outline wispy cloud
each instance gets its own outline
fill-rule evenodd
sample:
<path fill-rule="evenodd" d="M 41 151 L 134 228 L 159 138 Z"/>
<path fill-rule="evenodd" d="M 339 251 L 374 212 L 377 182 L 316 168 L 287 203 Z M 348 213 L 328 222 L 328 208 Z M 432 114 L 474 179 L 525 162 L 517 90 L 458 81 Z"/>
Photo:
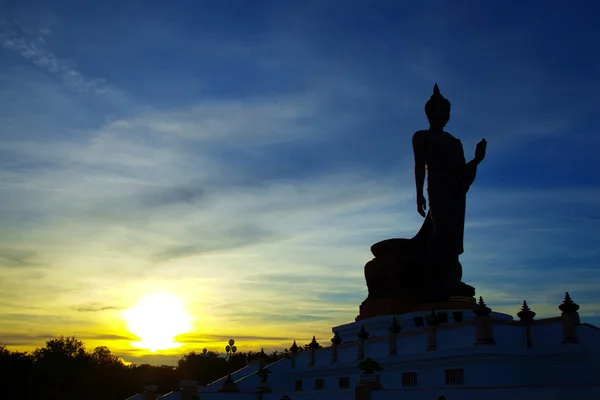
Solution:
<path fill-rule="evenodd" d="M 94 304 L 90 305 L 78 307 L 75 309 L 80 312 L 100 312 L 105 311 L 120 310 L 125 309 L 125 307 L 119 306 L 109 306 L 97 305 Z"/>
<path fill-rule="evenodd" d="M 89 92 L 97 94 L 102 94 L 109 90 L 105 80 L 100 78 L 93 79 L 86 76 L 78 70 L 74 64 L 66 60 L 62 59 L 47 48 L 45 37 L 52 36 L 52 31 L 44 27 L 38 29 L 37 33 L 23 27 L 17 22 L 6 19 L 0 20 L 0 45 L 6 49 L 16 53 L 36 66 L 59 77 L 64 83 L 77 90 L 83 92 Z"/>

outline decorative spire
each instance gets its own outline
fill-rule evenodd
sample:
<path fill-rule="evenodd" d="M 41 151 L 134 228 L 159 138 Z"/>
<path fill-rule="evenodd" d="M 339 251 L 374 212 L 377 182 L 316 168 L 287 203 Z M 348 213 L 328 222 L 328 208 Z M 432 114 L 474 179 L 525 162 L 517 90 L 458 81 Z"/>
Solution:
<path fill-rule="evenodd" d="M 333 338 L 330 339 L 332 344 L 331 353 L 331 363 L 337 363 L 338 346 L 342 341 L 341 337 L 339 335 L 337 329 L 336 331 L 335 329 Z"/>
<path fill-rule="evenodd" d="M 366 330 L 363 323 L 358 334 L 357 335 L 358 338 L 362 340 L 366 340 L 369 336 L 369 334 Z"/>
<path fill-rule="evenodd" d="M 316 338 L 313 334 L 313 337 L 309 347 L 313 349 L 316 349 L 320 347 L 319 343 L 316 340 Z"/>
<path fill-rule="evenodd" d="M 391 322 L 391 324 L 388 328 L 388 329 L 391 333 L 396 334 L 400 332 L 402 328 L 401 327 L 398 323 L 395 317 L 396 316 L 394 316 Z"/>
<path fill-rule="evenodd" d="M 437 85 L 437 81 L 434 85 L 433 92 L 434 95 L 441 95 L 438 84 Z"/>
<path fill-rule="evenodd" d="M 292 368 L 295 368 L 295 362 L 296 354 L 297 354 L 299 350 L 299 346 L 297 345 L 295 339 L 293 342 L 293 345 L 290 347 L 291 357 Z"/>
<path fill-rule="evenodd" d="M 426 321 L 429 326 L 437 326 L 439 323 L 439 317 L 433 308 L 431 312 L 426 318 Z"/>
<path fill-rule="evenodd" d="M 260 368 L 264 368 L 266 362 L 268 358 L 266 354 L 265 353 L 263 348 L 261 348 L 261 350 L 259 354 L 259 364 Z"/>
<path fill-rule="evenodd" d="M 342 340 L 340 336 L 338 334 L 337 329 L 334 333 L 334 335 L 331 339 L 332 344 L 338 345 L 341 344 Z"/>
<path fill-rule="evenodd" d="M 579 310 L 580 306 L 574 302 L 573 301 L 568 292 L 565 292 L 565 297 L 562 304 L 558 306 L 559 310 L 564 313 L 567 313 L 576 312 Z"/>
<path fill-rule="evenodd" d="M 239 391 L 239 390 L 236 385 L 231 376 L 231 373 L 228 373 L 228 377 L 227 378 L 223 383 L 223 384 L 219 390 L 221 392 L 235 392 Z"/>
<path fill-rule="evenodd" d="M 314 366 L 315 362 L 315 355 L 316 349 L 320 347 L 320 346 L 316 340 L 315 336 L 313 335 L 312 341 L 308 344 L 309 350 L 309 366 Z"/>
<path fill-rule="evenodd" d="M 480 307 L 486 307 L 486 305 L 482 298 L 482 295 L 481 297 L 480 295 L 479 300 L 477 304 Z"/>
<path fill-rule="evenodd" d="M 524 299 L 523 304 L 521 310 L 517 315 L 520 319 L 520 320 L 525 322 L 529 322 L 533 320 L 536 314 L 536 313 L 531 310 L 527 304 L 527 303 Z"/>
<path fill-rule="evenodd" d="M 294 339 L 293 344 L 290 348 L 290 351 L 293 353 L 291 354 L 296 354 L 298 352 L 299 348 L 297 345 L 295 340 Z"/>
<path fill-rule="evenodd" d="M 482 298 L 482 296 L 480 296 L 477 305 L 473 310 L 474 313 L 479 317 L 489 316 L 491 312 L 491 310 L 485 303 Z"/>

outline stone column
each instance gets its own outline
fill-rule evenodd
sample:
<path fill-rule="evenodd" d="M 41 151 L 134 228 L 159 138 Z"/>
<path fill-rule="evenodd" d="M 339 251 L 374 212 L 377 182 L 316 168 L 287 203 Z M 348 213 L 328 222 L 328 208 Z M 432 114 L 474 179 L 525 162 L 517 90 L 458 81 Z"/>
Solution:
<path fill-rule="evenodd" d="M 390 333 L 389 336 L 389 355 L 393 356 L 397 355 L 397 344 L 396 339 L 398 334 L 401 330 L 401 328 L 397 321 L 395 317 L 393 317 L 391 324 L 388 329 Z"/>
<path fill-rule="evenodd" d="M 295 367 L 295 358 L 299 348 L 298 347 L 295 340 L 294 340 L 293 344 L 290 348 L 291 356 L 291 364 L 293 370 Z"/>
<path fill-rule="evenodd" d="M 155 385 L 147 385 L 143 387 L 144 390 L 143 395 L 143 399 L 146 400 L 156 400 L 157 390 L 157 386 Z"/>
<path fill-rule="evenodd" d="M 492 322 L 490 317 L 491 309 L 487 306 L 480 295 L 479 301 L 473 311 L 476 315 L 476 345 L 495 345 L 496 343 L 493 337 L 493 333 Z"/>
<path fill-rule="evenodd" d="M 231 376 L 231 373 L 229 373 L 227 378 L 226 379 L 223 383 L 221 387 L 218 391 L 221 392 L 238 392 L 239 390 L 236 385 Z"/>
<path fill-rule="evenodd" d="M 575 331 L 575 326 L 580 324 L 580 320 L 578 312 L 579 307 L 571 298 L 568 292 L 566 292 L 565 297 L 562 304 L 558 307 L 561 312 L 562 323 L 563 333 L 563 337 L 562 344 L 573 343 L 578 343 Z"/>
<path fill-rule="evenodd" d="M 526 301 L 523 301 L 522 309 L 517 315 L 520 319 L 521 322 L 525 325 L 526 337 L 526 347 L 532 347 L 533 345 L 531 337 L 531 331 L 530 327 L 535 317 L 536 313 L 531 310 L 527 305 Z"/>
<path fill-rule="evenodd" d="M 261 348 L 261 351 L 259 355 L 259 368 L 265 368 L 267 357 L 264 351 L 264 348 Z"/>
<path fill-rule="evenodd" d="M 338 347 L 339 343 L 340 345 L 342 341 L 337 332 L 336 330 L 333 337 L 331 340 L 332 345 L 331 356 L 331 363 L 337 363 Z"/>
<path fill-rule="evenodd" d="M 366 339 L 368 339 L 369 335 L 364 326 L 362 324 L 361 329 L 357 335 L 358 339 L 358 349 L 357 360 L 361 360 L 364 359 L 364 343 Z"/>
<path fill-rule="evenodd" d="M 428 327 L 428 346 L 426 351 L 435 351 L 437 347 L 436 342 L 436 330 L 439 323 L 439 318 L 433 309 L 430 315 L 427 316 L 426 320 Z"/>
<path fill-rule="evenodd" d="M 254 391 L 258 396 L 260 399 L 264 393 L 270 393 L 271 391 L 270 385 L 268 381 L 264 381 L 261 379 L 258 383 Z"/>
<path fill-rule="evenodd" d="M 319 346 L 318 341 L 317 343 L 316 339 L 314 335 L 313 338 L 309 346 L 309 366 L 314 366 L 315 362 L 315 354 L 316 350 Z"/>
<path fill-rule="evenodd" d="M 197 400 L 197 396 L 198 388 L 197 381 L 190 381 L 186 380 L 184 381 L 180 381 L 181 400 Z"/>
<path fill-rule="evenodd" d="M 380 382 L 380 378 L 378 374 L 360 374 L 359 377 L 357 386 L 355 388 L 355 400 L 371 400 L 371 392 L 377 390 L 381 390 L 382 386 Z"/>

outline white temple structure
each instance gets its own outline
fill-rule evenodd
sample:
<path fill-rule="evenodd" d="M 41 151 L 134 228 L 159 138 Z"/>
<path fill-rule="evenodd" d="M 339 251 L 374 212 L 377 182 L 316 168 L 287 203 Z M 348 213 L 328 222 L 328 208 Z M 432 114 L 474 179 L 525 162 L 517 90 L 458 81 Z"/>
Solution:
<path fill-rule="evenodd" d="M 182 381 L 180 391 L 157 396 L 151 387 L 133 398 L 140 399 L 183 400 L 255 400 L 301 400 L 305 399 L 374 400 L 406 399 L 411 400 L 459 400 L 600 399 L 600 328 L 580 322 L 577 306 L 567 292 L 557 317 L 537 319 L 525 302 L 516 319 L 509 315 L 491 311 L 481 299 L 474 308 L 414 312 L 398 315 L 383 315 L 339 326 L 333 328 L 334 337 L 321 347 L 314 338 L 309 351 L 292 352 L 292 356 L 268 365 L 252 364 L 207 386 L 199 386 L 193 381 Z M 260 376 L 265 367 L 268 372 L 266 381 Z M 364 370 L 371 363 L 375 370 Z"/>

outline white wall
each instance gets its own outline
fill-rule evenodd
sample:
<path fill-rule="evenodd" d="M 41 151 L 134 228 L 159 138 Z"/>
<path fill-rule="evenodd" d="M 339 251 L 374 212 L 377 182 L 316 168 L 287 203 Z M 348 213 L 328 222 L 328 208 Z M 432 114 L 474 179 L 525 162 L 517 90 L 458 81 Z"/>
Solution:
<path fill-rule="evenodd" d="M 365 356 L 374 358 L 382 365 L 381 382 L 385 390 L 377 394 L 382 400 L 394 398 L 437 399 L 438 394 L 445 394 L 448 400 L 457 399 L 465 400 L 469 398 L 491 400 L 498 398 L 516 400 L 527 398 L 540 399 L 547 393 L 557 399 L 565 393 L 595 393 L 599 388 L 559 389 L 523 389 L 515 390 L 465 389 L 464 386 L 540 386 L 574 384 L 580 385 L 600 382 L 600 345 L 600 330 L 585 326 L 577 326 L 576 331 L 581 344 L 562 345 L 562 324 L 559 320 L 531 326 L 533 347 L 526 347 L 525 326 L 497 322 L 492 326 L 497 346 L 474 345 L 476 338 L 476 327 L 472 324 L 466 324 L 450 329 L 440 328 L 436 333 L 437 351 L 427 352 L 428 334 L 425 328 L 419 334 L 397 338 L 397 356 L 389 356 L 389 340 L 385 337 L 365 343 Z M 270 367 L 269 383 L 278 400 L 287 392 L 293 400 L 304 398 L 336 398 L 335 392 L 344 399 L 350 392 L 339 390 L 339 376 L 346 376 L 350 378 L 351 393 L 356 385 L 358 373 L 357 342 L 350 346 L 343 346 L 338 349 L 338 363 L 331 364 L 331 348 L 316 350 L 314 366 L 308 366 L 309 352 L 297 354 L 294 369 L 291 368 L 291 360 L 284 360 Z M 450 368 L 463 368 L 465 381 L 463 386 L 445 386 L 444 370 Z M 402 389 L 402 372 L 417 372 L 418 386 L 414 389 L 394 390 L 390 389 Z M 258 384 L 258 377 L 251 376 L 237 384 L 242 392 L 252 393 Z M 315 390 L 315 378 L 324 378 L 324 390 Z M 303 380 L 303 391 L 294 393 L 294 380 Z M 440 388 L 440 393 L 430 390 L 425 388 Z M 578 397 L 570 396 L 570 400 Z"/>
<path fill-rule="evenodd" d="M 354 400 L 354 389 L 350 390 L 346 390 L 340 391 L 341 390 L 332 391 L 326 390 L 306 392 L 295 392 L 275 393 L 265 394 L 263 398 L 265 400 L 280 400 L 283 395 L 286 394 L 293 400 Z"/>
<path fill-rule="evenodd" d="M 399 391 L 390 390 L 376 391 L 371 393 L 371 400 L 437 400 L 440 395 L 444 395 L 447 400 L 560 400 L 594 400 L 600 398 L 600 387 L 563 388 L 553 387 L 547 387 L 545 388 L 496 389 L 460 389 L 444 388 L 425 390 L 405 390 Z"/>

